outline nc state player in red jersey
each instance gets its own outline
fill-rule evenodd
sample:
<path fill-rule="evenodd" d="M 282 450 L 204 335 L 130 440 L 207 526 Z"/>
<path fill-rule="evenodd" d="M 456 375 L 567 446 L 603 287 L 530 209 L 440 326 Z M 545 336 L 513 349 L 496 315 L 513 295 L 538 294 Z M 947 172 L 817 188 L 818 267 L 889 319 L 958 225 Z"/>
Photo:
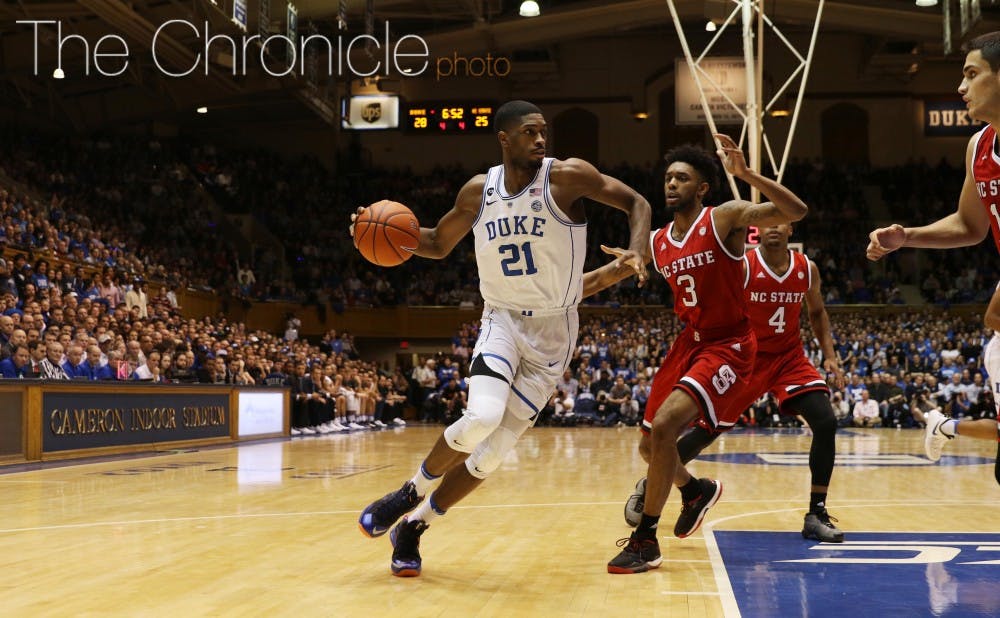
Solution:
<path fill-rule="evenodd" d="M 736 199 L 714 208 L 703 206 L 703 201 L 717 183 L 718 171 L 716 161 L 706 150 L 686 145 L 667 152 L 664 182 L 667 208 L 673 215 L 673 223 L 651 234 L 651 257 L 656 268 L 667 280 L 675 297 L 674 311 L 686 327 L 677 337 L 655 377 L 643 420 L 641 449 L 648 449 L 649 461 L 643 513 L 636 531 L 618 544 L 625 547 L 607 566 L 610 573 L 637 573 L 658 567 L 662 560 L 655 532 L 672 482 L 680 488 L 684 505 L 673 532 L 683 538 L 697 530 L 708 508 L 717 501 L 723 488 L 718 481 L 693 478 L 680 462 L 677 441 L 683 429 L 699 418 L 709 427 L 732 427 L 741 410 L 736 409 L 749 385 L 756 348 L 743 287 L 744 242 L 747 225 L 769 226 L 799 220 L 807 213 L 807 206 L 787 188 L 750 170 L 736 144 L 726 135 L 715 135 L 721 147 L 717 152 L 728 172 L 761 191 L 771 202 L 756 204 Z"/>
<path fill-rule="evenodd" d="M 751 325 L 757 338 L 758 350 L 749 387 L 743 400 L 734 409 L 745 410 L 759 397 L 770 391 L 776 398 L 782 412 L 802 415 L 813 432 L 809 463 L 812 478 L 809 509 L 806 515 L 802 532 L 804 537 L 826 542 L 843 542 L 843 533 L 834 526 L 826 509 L 826 498 L 835 460 L 836 417 L 829 399 L 829 390 L 825 381 L 803 352 L 799 325 L 803 300 L 806 304 L 808 317 L 824 356 L 823 367 L 835 376 L 838 388 L 843 386 L 843 377 L 834 349 L 829 320 L 822 297 L 818 268 L 804 255 L 787 248 L 792 226 L 783 224 L 761 230 L 762 244 L 746 254 L 746 291 Z M 712 427 L 700 419 L 678 441 L 679 458 L 684 464 L 695 458 L 722 433 L 723 427 Z M 626 504 L 626 521 L 632 525 L 639 519 L 643 496 L 635 493 Z"/>
<path fill-rule="evenodd" d="M 967 54 L 958 91 L 966 103 L 970 117 L 988 123 L 986 127 L 971 138 L 966 151 L 966 175 L 956 212 L 926 226 L 910 228 L 897 224 L 871 231 L 867 255 L 873 262 L 902 247 L 931 248 L 945 249 L 979 244 L 992 229 L 995 244 L 1000 251 L 1000 147 L 996 130 L 1000 123 L 1000 32 L 991 32 L 972 39 L 964 48 Z M 996 423 L 988 419 L 959 421 L 945 417 L 936 409 L 926 415 L 925 451 L 929 459 L 936 462 L 945 443 L 957 434 L 992 441 L 1000 440 L 1000 411 Z M 994 335 L 984 351 L 984 363 L 996 394 L 1000 396 L 1000 345 L 1000 287 L 994 294 L 984 318 L 985 325 L 994 330 Z M 994 475 L 1000 484 L 1000 445 L 999 443 Z"/>

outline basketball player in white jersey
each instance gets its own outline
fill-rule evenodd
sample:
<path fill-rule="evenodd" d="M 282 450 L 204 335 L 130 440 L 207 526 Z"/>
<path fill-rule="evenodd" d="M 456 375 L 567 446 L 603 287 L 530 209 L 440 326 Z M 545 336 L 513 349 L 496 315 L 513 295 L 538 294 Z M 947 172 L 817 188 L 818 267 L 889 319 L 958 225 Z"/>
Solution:
<path fill-rule="evenodd" d="M 871 232 L 866 256 L 871 260 L 877 260 L 902 247 L 931 248 L 943 249 L 975 245 L 982 241 L 992 229 L 995 244 L 1000 251 L 1000 148 L 996 130 L 1000 125 L 1000 32 L 992 32 L 980 36 L 967 43 L 964 49 L 967 54 L 958 91 L 966 103 L 970 117 L 988 123 L 986 127 L 971 138 L 966 151 L 966 173 L 956 212 L 926 226 L 910 228 L 897 224 Z M 925 451 L 930 460 L 939 460 L 944 443 L 958 435 L 1000 442 L 1000 410 L 996 422 L 988 419 L 962 420 L 946 418 L 936 409 L 926 415 Z M 1000 334 L 1000 291 L 999 287 L 992 299 L 984 319 L 986 326 L 996 331 L 984 352 L 984 364 L 996 395 L 1000 395 Z M 999 443 L 994 475 L 1000 484 L 1000 445 Z"/>
<path fill-rule="evenodd" d="M 469 180 L 459 192 L 454 207 L 432 228 L 421 228 L 417 256 L 443 259 L 471 229 L 475 236 L 475 251 L 484 305 L 481 333 L 473 351 L 469 382 L 468 408 L 461 418 L 446 429 L 416 473 L 402 487 L 365 507 L 358 521 L 363 534 L 374 538 L 385 533 L 407 512 L 417 509 L 394 528 L 389 536 L 394 548 L 391 569 L 396 576 L 419 576 L 422 564 L 418 549 L 420 537 L 430 523 L 473 490 L 498 467 L 526 429 L 532 425 L 570 361 L 578 332 L 577 306 L 584 294 L 583 262 L 586 252 L 586 222 L 581 197 L 627 212 L 630 225 L 629 251 L 613 262 L 615 269 L 627 264 L 645 281 L 644 253 L 649 240 L 651 209 L 646 199 L 619 181 L 600 174 L 590 163 L 577 159 L 557 160 L 545 156 L 547 125 L 539 108 L 525 101 L 510 101 L 499 108 L 494 120 L 504 162 Z"/>

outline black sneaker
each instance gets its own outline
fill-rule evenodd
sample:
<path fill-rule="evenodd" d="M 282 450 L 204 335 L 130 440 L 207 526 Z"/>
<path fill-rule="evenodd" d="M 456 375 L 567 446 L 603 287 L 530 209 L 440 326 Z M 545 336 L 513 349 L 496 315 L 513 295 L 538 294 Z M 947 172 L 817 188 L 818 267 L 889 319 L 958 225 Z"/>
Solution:
<path fill-rule="evenodd" d="M 684 503 L 680 514 L 675 525 L 674 533 L 677 538 L 686 538 L 698 530 L 708 509 L 717 502 L 722 493 L 723 487 L 721 481 L 704 478 L 698 480 L 702 488 L 702 494 L 697 498 L 689 502 Z"/>
<path fill-rule="evenodd" d="M 372 503 L 365 508 L 359 518 L 358 522 L 362 533 L 369 537 L 374 538 L 384 535 L 398 519 L 410 511 L 418 505 L 422 498 L 417 496 L 415 486 L 411 481 L 407 481 L 399 490 L 390 493 Z"/>
<path fill-rule="evenodd" d="M 825 508 L 819 512 L 810 512 L 805 515 L 804 524 L 802 535 L 804 539 L 813 539 L 821 542 L 836 543 L 840 543 L 844 542 L 844 534 L 831 522 L 837 522 L 838 520 L 830 516 Z"/>
<path fill-rule="evenodd" d="M 636 484 L 634 493 L 630 495 L 626 503 L 624 511 L 624 515 L 626 523 L 633 528 L 639 525 L 643 511 L 644 505 L 646 482 L 646 478 L 642 478 Z"/>
<path fill-rule="evenodd" d="M 401 577 L 415 577 L 420 575 L 422 565 L 422 561 L 419 551 L 420 536 L 430 526 L 421 520 L 409 521 L 404 519 L 390 532 L 390 541 L 394 548 L 392 556 L 391 569 L 394 576 Z"/>
<path fill-rule="evenodd" d="M 662 563 L 662 559 L 658 543 L 656 538 L 639 539 L 634 531 L 630 537 L 621 539 L 616 542 L 617 547 L 625 547 L 617 556 L 608 563 L 607 569 L 610 574 L 632 574 L 644 572 L 658 567 Z"/>

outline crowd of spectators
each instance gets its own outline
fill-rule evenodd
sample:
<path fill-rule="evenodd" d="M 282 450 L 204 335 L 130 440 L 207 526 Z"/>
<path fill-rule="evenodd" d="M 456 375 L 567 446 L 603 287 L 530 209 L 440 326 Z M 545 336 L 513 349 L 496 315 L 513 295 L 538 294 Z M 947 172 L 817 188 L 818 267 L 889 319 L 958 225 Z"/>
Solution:
<path fill-rule="evenodd" d="M 8 127 L 0 132 L 0 171 L 7 179 L 0 193 L 0 244 L 16 247 L 34 255 L 56 256 L 95 266 L 108 266 L 130 278 L 138 276 L 180 286 L 218 291 L 235 286 L 237 255 L 231 241 L 219 232 L 218 225 L 204 204 L 198 181 L 177 153 L 178 144 L 152 139 L 103 138 L 87 139 L 67 135 L 49 136 Z"/>
<path fill-rule="evenodd" d="M 331 333 L 315 346 L 298 338 L 294 318 L 284 334 L 257 333 L 222 318 L 181 319 L 174 290 L 181 286 L 226 292 L 252 299 L 294 298 L 334 309 L 400 304 L 476 306 L 480 301 L 471 237 L 459 244 L 443 269 L 430 260 L 414 260 L 392 270 L 366 264 L 350 244 L 345 225 L 355 206 L 387 197 L 410 205 L 422 222 L 434 221 L 451 206 L 454 195 L 471 174 L 457 165 L 417 176 L 409 171 L 350 167 L 335 176 L 316 160 L 289 161 L 262 151 L 221 152 L 212 146 L 153 140 L 55 138 L 6 129 L 0 153 L 0 247 L 20 251 L 0 264 L 0 373 L 6 378 L 26 378 L 287 384 L 293 388 L 293 426 L 298 433 L 323 433 L 402 423 L 403 408 L 413 406 L 422 420 L 449 423 L 465 408 L 467 367 L 478 326 L 465 324 L 447 351 L 406 370 L 391 371 L 360 359 L 349 335 Z M 899 252 L 875 268 L 863 258 L 864 230 L 874 226 L 865 186 L 882 186 L 881 208 L 896 220 L 931 220 L 950 212 L 962 178 L 962 168 L 916 162 L 884 170 L 792 161 L 783 181 L 813 206 L 809 218 L 796 225 L 795 235 L 821 270 L 827 303 L 901 303 L 899 284 L 918 284 L 929 304 L 984 302 L 1000 273 L 991 250 L 940 251 L 918 282 L 912 253 Z M 851 384 L 832 395 L 843 423 L 906 427 L 919 422 L 909 411 L 934 405 L 954 415 L 979 416 L 992 409 L 979 357 L 987 334 L 975 320 L 942 319 L 924 311 L 878 317 L 870 313 L 836 314 L 837 351 Z M 585 322 L 571 365 L 541 415 L 541 424 L 635 424 L 641 417 L 654 371 L 680 326 L 668 311 L 625 311 Z M 289 264 L 279 264 L 271 254 L 240 257 L 202 206 L 206 190 L 227 211 L 253 214 L 284 242 Z M 622 244 L 628 233 L 626 217 L 612 209 L 589 207 L 588 269 L 604 262 L 599 243 Z M 668 287 L 656 276 L 643 290 L 628 281 L 587 301 L 607 305 L 657 305 L 670 303 Z M 662 203 L 661 171 L 653 165 L 603 168 L 640 191 L 655 205 Z M 747 424 L 789 423 L 765 397 L 744 416 Z M 819 366 L 818 344 L 806 336 L 803 348 Z M 664 210 L 654 207 L 654 227 L 666 223 Z M 149 280 L 157 281 L 155 294 L 146 291 Z"/>
<path fill-rule="evenodd" d="M 844 387 L 838 387 L 834 375 L 826 376 L 840 425 L 907 428 L 920 425 L 925 412 L 935 407 L 957 418 L 980 418 L 994 415 L 993 395 L 981 360 L 983 348 L 993 333 L 984 328 L 978 315 L 954 316 L 933 308 L 894 314 L 876 314 L 870 311 L 838 312 L 831 316 L 836 351 L 846 379 Z M 635 425 L 642 419 L 654 374 L 681 327 L 672 312 L 626 309 L 582 320 L 579 341 L 569 365 L 540 414 L 538 425 L 581 425 L 614 426 Z M 418 407 L 422 421 L 449 423 L 455 419 L 464 405 L 470 346 L 478 333 L 476 324 L 464 324 L 452 339 L 452 349 L 424 359 L 410 374 L 411 404 Z M 741 426 L 800 426 L 798 418 L 780 414 L 773 397 L 766 395 L 742 415 Z M 823 355 L 807 324 L 803 325 L 803 351 L 818 368 L 823 366 Z"/>
<path fill-rule="evenodd" d="M 0 186 L 0 243 L 26 250 L 32 267 L 36 256 L 69 258 L 84 264 L 112 267 L 120 280 L 144 279 L 209 290 L 250 300 L 284 299 L 302 301 L 339 312 L 349 307 L 408 305 L 478 305 L 478 280 L 471 237 L 460 242 L 442 269 L 433 261 L 416 259 L 389 270 L 366 263 L 352 246 L 347 231 L 348 216 L 358 207 L 386 197 L 409 205 L 424 224 L 435 222 L 451 205 L 461 185 L 488 164 L 471 169 L 456 165 L 418 174 L 406 169 L 384 169 L 342 159 L 335 174 L 315 158 L 286 159 L 269 151 L 225 148 L 182 140 L 49 136 L 8 127 L 0 133 L 0 173 L 32 190 Z M 867 231 L 887 219 L 914 223 L 931 221 L 953 210 L 964 172 L 942 160 L 934 167 L 921 160 L 885 169 L 791 160 L 782 180 L 811 206 L 810 216 L 795 226 L 795 236 L 821 270 L 827 304 L 903 304 L 900 284 L 917 285 L 928 302 L 940 305 L 985 301 L 1000 273 L 992 253 L 975 248 L 937 252 L 932 258 L 904 250 L 873 266 L 863 255 Z M 205 205 L 206 194 L 227 213 L 254 216 L 285 246 L 285 264 L 271 251 L 260 249 L 240 254 Z M 590 237 L 586 267 L 595 268 L 606 261 L 599 244 L 623 245 L 629 235 L 626 217 L 613 209 L 587 205 Z M 666 224 L 658 165 L 600 166 L 602 170 L 634 187 L 654 205 L 654 227 Z M 601 305 L 670 304 L 667 284 L 655 277 L 642 289 L 627 281 L 584 301 Z M 710 202 L 728 199 L 727 185 Z"/>
<path fill-rule="evenodd" d="M 361 359 L 350 334 L 332 331 L 315 344 L 298 337 L 293 318 L 284 334 L 248 330 L 244 324 L 221 317 L 182 318 L 175 296 L 162 287 L 156 294 L 147 294 L 145 281 L 117 285 L 114 269 L 107 265 L 90 278 L 68 264 L 50 274 L 46 260 L 38 260 L 32 270 L 23 254 L 0 262 L 0 378 L 28 379 L 289 386 L 292 393 L 292 434 L 299 435 L 406 424 L 402 419 L 408 385 L 404 375 Z"/>
<path fill-rule="evenodd" d="M 298 320 L 290 315 L 285 333 L 249 332 L 243 324 L 220 317 L 181 319 L 175 298 L 164 290 L 149 296 L 143 282 L 118 286 L 110 266 L 88 278 L 67 265 L 51 274 L 44 259 L 31 268 L 22 254 L 0 264 L 0 376 L 17 379 L 138 380 L 153 382 L 287 385 L 292 388 L 294 433 L 324 433 L 403 423 L 404 410 L 411 405 L 422 421 L 448 423 L 457 418 L 465 407 L 470 353 L 478 334 L 478 323 L 465 323 L 456 333 L 449 348 L 405 371 L 362 360 L 350 334 L 331 331 L 315 344 L 298 337 Z M 833 401 L 842 423 L 909 427 L 919 423 L 910 410 L 937 407 L 957 417 L 980 417 L 991 413 L 993 405 L 980 355 L 990 335 L 975 315 L 960 317 L 926 309 L 902 313 L 836 312 L 831 318 L 839 360 L 849 381 L 844 388 L 833 388 Z M 642 416 L 653 375 L 681 326 L 670 311 L 625 309 L 582 321 L 579 342 L 566 371 L 540 417 L 539 424 L 635 425 Z M 796 422 L 776 415 L 773 402 L 764 397 L 742 420 L 751 426 Z M 818 366 L 823 366 L 820 347 L 804 324 L 803 351 Z"/>
<path fill-rule="evenodd" d="M 434 222 L 451 206 L 460 186 L 473 175 L 486 169 L 487 163 L 473 170 L 455 165 L 418 175 L 406 169 L 349 168 L 332 175 L 315 159 L 288 161 L 264 152 L 222 154 L 214 149 L 196 151 L 191 164 L 226 203 L 248 210 L 282 238 L 291 250 L 288 254 L 293 275 L 290 293 L 314 295 L 337 310 L 352 306 L 477 304 L 477 280 L 471 239 L 463 240 L 448 259 L 448 268 L 438 268 L 426 260 L 414 260 L 391 270 L 368 265 L 353 249 L 346 234 L 346 222 L 356 207 L 387 198 L 407 204 L 425 225 Z M 992 282 L 1000 275 L 992 253 L 972 249 L 944 252 L 922 262 L 913 252 L 901 252 L 874 266 L 863 257 L 868 232 L 887 217 L 903 222 L 928 222 L 952 211 L 963 179 L 963 169 L 942 161 L 933 168 L 923 161 L 887 168 L 873 168 L 791 160 L 783 180 L 811 206 L 810 216 L 796 225 L 794 240 L 804 242 L 807 254 L 820 266 L 828 304 L 903 304 L 900 284 L 919 285 L 928 302 L 940 305 L 987 301 Z M 623 245 L 628 237 L 627 218 L 613 210 L 588 204 L 589 235 L 586 268 L 595 268 L 606 261 L 599 244 Z M 662 169 L 652 164 L 640 165 L 599 166 L 636 189 L 654 205 L 654 227 L 664 225 Z M 643 290 L 628 282 L 585 301 L 592 304 L 669 304 L 669 287 L 655 278 Z M 728 185 L 711 201 L 717 203 L 729 197 Z M 882 187 L 881 195 L 863 188 Z M 328 263 L 338 263 L 339 269 L 326 268 Z M 868 204 L 870 198 L 882 204 Z"/>

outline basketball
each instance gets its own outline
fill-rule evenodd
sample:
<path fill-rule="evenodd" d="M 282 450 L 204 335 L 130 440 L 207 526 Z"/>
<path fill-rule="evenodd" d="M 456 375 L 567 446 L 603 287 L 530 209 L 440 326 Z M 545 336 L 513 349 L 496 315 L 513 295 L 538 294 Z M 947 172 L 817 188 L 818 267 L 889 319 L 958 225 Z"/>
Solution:
<path fill-rule="evenodd" d="M 386 267 L 397 266 L 410 258 L 419 244 L 420 230 L 419 223 L 410 209 L 404 205 L 394 201 L 382 200 L 366 208 L 354 221 L 354 244 L 367 260 L 379 266 Z"/>

